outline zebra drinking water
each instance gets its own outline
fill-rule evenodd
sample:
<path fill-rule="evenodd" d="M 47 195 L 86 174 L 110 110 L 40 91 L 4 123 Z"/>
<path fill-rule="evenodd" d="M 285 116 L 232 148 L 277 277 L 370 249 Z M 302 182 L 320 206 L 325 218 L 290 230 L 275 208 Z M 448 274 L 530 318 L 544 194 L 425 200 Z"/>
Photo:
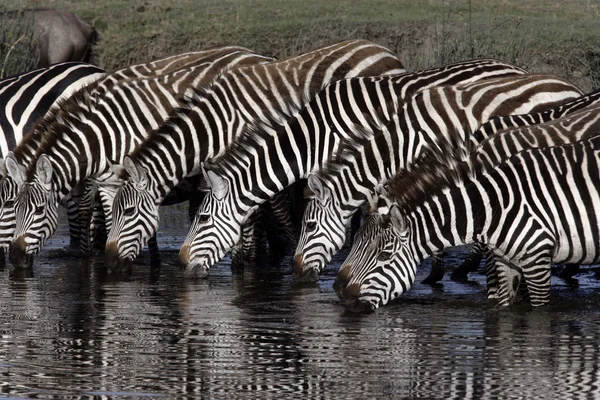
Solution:
<path fill-rule="evenodd" d="M 105 74 L 102 69 L 85 63 L 67 62 L 10 77 L 0 81 L 0 103 L 3 107 L 0 111 L 0 157 L 5 157 L 9 151 L 13 149 L 33 127 L 35 123 L 58 104 L 66 100 L 75 92 L 104 78 Z M 13 188 L 4 168 L 4 158 L 0 162 L 0 192 L 1 206 L 4 210 L 7 205 L 11 210 L 3 211 L 1 215 L 11 214 L 14 197 L 9 193 Z M 3 217 L 0 217 L 0 251 L 3 259 L 4 252 L 8 249 L 13 230 L 14 223 L 6 223 Z"/>
<path fill-rule="evenodd" d="M 509 126 L 524 126 L 551 120 L 586 107 L 600 99 L 600 91 L 580 97 L 579 89 L 564 81 L 551 76 L 543 77 L 532 76 L 508 79 L 503 82 L 486 81 L 479 84 L 471 85 L 471 89 L 451 87 L 433 89 L 416 95 L 400 112 L 401 124 L 394 129 L 390 127 L 376 138 L 373 143 L 358 150 L 354 156 L 339 155 L 316 174 L 309 176 L 308 182 L 311 193 L 311 199 L 306 208 L 296 254 L 305 264 L 296 268 L 302 269 L 305 279 L 318 279 L 319 274 L 335 253 L 340 250 L 345 240 L 346 227 L 353 214 L 365 203 L 374 197 L 376 187 L 386 181 L 400 168 L 408 168 L 411 162 L 439 138 L 446 140 L 454 134 L 464 138 L 488 119 L 494 117 L 473 134 L 471 140 L 476 144 L 501 129 L 505 129 Z M 442 278 L 444 269 L 434 269 L 440 263 L 434 263 L 432 274 L 426 280 L 429 284 Z M 538 113 L 520 114 L 524 112 L 545 109 L 571 99 L 575 99 L 567 104 Z M 420 138 L 409 144 L 409 134 Z M 475 254 L 481 253 L 481 249 L 477 247 Z"/>
<path fill-rule="evenodd" d="M 499 285 L 497 294 L 500 304 L 508 304 L 514 300 L 521 272 L 525 279 L 532 305 L 536 306 L 548 303 L 550 283 L 550 262 L 591 263 L 598 261 L 598 216 L 593 204 L 598 204 L 599 176 L 598 153 L 600 126 L 600 105 L 593 106 L 552 122 L 500 133 L 483 142 L 475 151 L 462 157 L 455 154 L 453 145 L 434 164 L 430 155 L 411 170 L 400 173 L 387 184 L 386 195 L 381 197 L 378 213 L 369 216 L 361 228 L 354 245 L 336 278 L 336 291 L 346 305 L 364 308 L 378 308 L 406 291 L 413 285 L 417 265 L 429 255 L 446 247 L 478 241 L 485 243 L 492 249 L 496 263 Z"/>
<path fill-rule="evenodd" d="M 245 221 L 260 205 L 297 180 L 306 178 L 337 152 L 339 143 L 343 139 L 362 141 L 372 133 L 360 127 L 387 123 L 394 115 L 393 110 L 401 108 L 404 101 L 419 91 L 445 84 L 466 83 L 488 78 L 525 74 L 523 70 L 495 60 L 475 60 L 393 77 L 352 78 L 331 84 L 317 95 L 300 113 L 283 125 L 276 127 L 263 127 L 239 140 L 219 159 L 215 160 L 205 173 L 205 177 L 211 188 L 211 195 L 205 197 L 179 254 L 180 260 L 186 267 L 186 274 L 206 276 L 209 267 L 221 259 L 239 238 L 241 226 Z"/>
<path fill-rule="evenodd" d="M 83 183 L 85 179 L 93 177 L 99 181 L 108 181 L 112 179 L 111 162 L 118 163 L 141 142 L 151 129 L 156 128 L 168 115 L 173 108 L 182 105 L 189 90 L 205 87 L 225 69 L 253 63 L 270 62 L 271 58 L 258 55 L 241 47 L 222 47 L 204 51 L 182 70 L 176 70 L 166 75 L 147 79 L 131 79 L 116 83 L 102 94 L 87 91 L 77 93 L 54 114 L 42 122 L 37 128 L 38 134 L 30 141 L 21 144 L 7 160 L 7 169 L 21 190 L 15 202 L 15 232 L 17 244 L 11 247 L 11 260 L 17 265 L 28 264 L 32 256 L 40 250 L 44 242 L 56 229 L 57 202 L 69 194 L 74 187 Z M 47 204 L 40 213 L 26 211 L 28 207 L 33 207 L 36 211 L 41 203 Z M 29 166 L 32 182 L 27 182 L 27 172 L 20 162 Z M 32 232 L 24 239 L 29 224 L 33 225 Z"/>
<path fill-rule="evenodd" d="M 272 121 L 282 123 L 292 116 L 299 108 L 330 82 L 355 76 L 394 75 L 404 72 L 402 64 L 390 50 L 365 40 L 348 40 L 275 63 L 231 71 L 213 83 L 203 96 L 193 100 L 184 108 L 179 110 L 124 161 L 129 178 L 116 195 L 113 208 L 113 224 L 109 233 L 106 248 L 107 265 L 117 265 L 124 260 L 131 260 L 137 256 L 148 237 L 157 231 L 158 224 L 158 208 L 162 201 L 183 178 L 200 172 L 200 163 L 220 155 L 255 123 L 268 124 Z"/>

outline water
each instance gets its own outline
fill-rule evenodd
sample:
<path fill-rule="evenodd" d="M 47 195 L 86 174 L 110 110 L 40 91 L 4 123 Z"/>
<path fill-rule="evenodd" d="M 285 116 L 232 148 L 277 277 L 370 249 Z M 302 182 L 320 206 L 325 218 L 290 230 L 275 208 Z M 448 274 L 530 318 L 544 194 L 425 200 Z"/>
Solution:
<path fill-rule="evenodd" d="M 407 296 L 370 314 L 356 315 L 341 308 L 332 289 L 337 267 L 329 267 L 318 285 L 298 285 L 291 277 L 291 260 L 285 260 L 282 266 L 267 266 L 232 275 L 226 259 L 212 270 L 208 280 L 185 280 L 174 263 L 177 245 L 185 231 L 185 210 L 163 215 L 163 264 L 160 270 L 151 270 L 145 257 L 129 276 L 105 273 L 101 259 L 70 259 L 49 257 L 47 250 L 36 260 L 32 276 L 7 267 L 0 271 L 0 398 L 261 398 L 437 398 L 441 399 L 520 398 L 600 398 L 600 295 L 593 268 L 580 273 L 578 289 L 554 278 L 551 305 L 534 311 L 525 305 L 502 309 L 485 300 L 484 276 L 475 274 L 472 284 L 456 284 L 446 278 L 438 288 L 418 284 Z M 48 247 L 60 248 L 65 241 L 64 230 Z M 422 269 L 420 279 L 428 273 L 427 267 Z"/>

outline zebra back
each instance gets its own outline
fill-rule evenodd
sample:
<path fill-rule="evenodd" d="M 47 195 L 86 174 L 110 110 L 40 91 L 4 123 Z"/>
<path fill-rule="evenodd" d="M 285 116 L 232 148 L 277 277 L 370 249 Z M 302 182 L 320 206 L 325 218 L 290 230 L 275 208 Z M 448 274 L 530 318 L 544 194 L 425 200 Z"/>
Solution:
<path fill-rule="evenodd" d="M 90 64 L 82 63 L 67 62 L 54 65 L 15 76 L 0 81 L 0 103 L 3 107 L 0 116 L 0 156 L 3 157 L 19 143 L 25 134 L 31 130 L 34 124 L 41 118 L 56 104 L 71 96 L 74 92 L 102 78 L 105 74 L 103 70 Z"/>
<path fill-rule="evenodd" d="M 481 143 L 484 139 L 501 131 L 508 130 L 524 126 L 529 126 L 543 123 L 555 120 L 572 113 L 591 106 L 600 102 L 600 88 L 594 91 L 553 108 L 549 108 L 541 112 L 516 115 L 495 116 L 479 128 L 471 137 L 471 141 L 475 144 Z"/>

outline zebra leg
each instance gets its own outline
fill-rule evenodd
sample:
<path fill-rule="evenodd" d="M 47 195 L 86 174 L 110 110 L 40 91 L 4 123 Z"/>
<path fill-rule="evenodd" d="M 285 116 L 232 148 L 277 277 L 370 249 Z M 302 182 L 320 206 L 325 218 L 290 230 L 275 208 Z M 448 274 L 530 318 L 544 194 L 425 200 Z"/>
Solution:
<path fill-rule="evenodd" d="M 70 241 L 69 245 L 65 250 L 70 253 L 76 253 L 79 251 L 81 244 L 81 228 L 77 204 L 82 195 L 77 193 L 72 193 L 71 195 L 67 196 L 66 203 L 69 228 Z"/>
<path fill-rule="evenodd" d="M 508 306 L 516 302 L 516 296 L 521 280 L 521 273 L 510 263 L 499 255 L 495 254 L 496 271 L 498 279 L 498 303 L 502 306 Z"/>
<path fill-rule="evenodd" d="M 297 241 L 297 233 L 291 218 L 291 214 L 288 205 L 284 205 L 280 200 L 274 204 L 270 202 L 266 206 L 264 210 L 264 215 L 262 219 L 264 226 L 263 230 L 268 244 L 269 250 L 270 262 L 275 263 L 279 263 L 290 247 L 295 248 Z"/>
<path fill-rule="evenodd" d="M 363 214 L 363 210 L 361 206 L 354 214 L 351 219 L 350 224 L 350 242 L 352 245 L 354 237 L 360 228 L 362 220 Z"/>
<path fill-rule="evenodd" d="M 461 265 L 454 270 L 450 276 L 451 280 L 459 282 L 466 282 L 468 279 L 468 275 L 470 272 L 474 272 L 478 270 L 480 264 L 487 247 L 483 243 L 476 242 L 473 246 L 471 250 Z"/>
<path fill-rule="evenodd" d="M 498 291 L 499 287 L 499 283 L 496 265 L 495 258 L 491 251 L 488 251 L 486 257 L 485 271 L 487 287 L 487 299 L 498 299 L 499 297 Z"/>
<path fill-rule="evenodd" d="M 434 253 L 432 256 L 431 270 L 429 275 L 421 282 L 424 284 L 434 284 L 442 280 L 445 272 L 444 267 L 443 256 L 443 252 L 438 253 Z"/>
<path fill-rule="evenodd" d="M 530 304 L 534 307 L 538 307 L 548 304 L 550 297 L 551 264 L 551 257 L 549 256 L 536 260 L 535 264 L 530 264 L 523 268 L 523 277 L 525 281 L 529 295 Z"/>
<path fill-rule="evenodd" d="M 94 210 L 96 206 L 96 201 L 98 193 L 98 186 L 93 179 L 86 179 L 84 192 L 80 199 L 78 206 L 78 220 L 81 228 L 80 243 L 80 249 L 83 254 L 89 254 L 92 252 L 94 237 L 94 232 L 96 228 L 94 224 Z"/>
<path fill-rule="evenodd" d="M 292 248 L 296 247 L 299 234 L 298 230 L 293 222 L 291 212 L 291 200 L 287 191 L 285 190 L 278 193 L 269 200 L 269 209 L 270 213 L 267 213 L 265 220 L 265 227 L 268 231 L 275 224 L 271 224 L 269 217 L 272 214 L 280 227 L 282 227 L 289 244 Z"/>
<path fill-rule="evenodd" d="M 236 245 L 232 248 L 231 259 L 231 266 L 232 270 L 239 270 L 243 269 L 245 265 L 254 265 L 256 261 L 256 257 L 254 244 L 255 226 L 258 215 L 261 212 L 260 209 L 251 214 L 243 225 L 240 239 Z"/>
<path fill-rule="evenodd" d="M 151 265 L 153 266 L 159 266 L 161 261 L 160 254 L 157 242 L 156 234 L 153 235 L 153 236 L 149 238 L 148 243 L 148 247 L 151 260 Z"/>
<path fill-rule="evenodd" d="M 193 222 L 198 209 L 204 197 L 205 193 L 198 190 L 194 190 L 189 193 L 188 217 L 189 215 L 190 222 Z"/>

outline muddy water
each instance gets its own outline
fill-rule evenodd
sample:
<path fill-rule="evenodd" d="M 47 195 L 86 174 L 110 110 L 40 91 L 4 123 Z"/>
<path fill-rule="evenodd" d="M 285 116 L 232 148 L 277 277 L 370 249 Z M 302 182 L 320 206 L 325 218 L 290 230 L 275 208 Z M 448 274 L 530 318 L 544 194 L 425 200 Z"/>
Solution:
<path fill-rule="evenodd" d="M 472 284 L 455 284 L 446 278 L 438 288 L 418 284 L 406 297 L 371 314 L 357 315 L 345 311 L 338 303 L 332 288 L 337 266 L 329 267 L 319 284 L 299 286 L 290 277 L 290 259 L 281 266 L 268 266 L 232 275 L 226 259 L 216 267 L 207 280 L 184 280 L 174 264 L 177 245 L 185 231 L 185 210 L 163 214 L 163 264 L 159 270 L 151 270 L 145 257 L 130 276 L 107 274 L 100 258 L 88 259 L 56 258 L 47 250 L 36 261 L 31 275 L 18 272 L 8 266 L 0 271 L 0 397 L 7 398 L 276 398 L 473 398 L 591 398 L 600 397 L 600 285 L 591 268 L 580 275 L 578 289 L 554 278 L 551 306 L 535 311 L 524 305 L 501 310 L 485 301 L 483 275 L 475 275 Z M 49 250 L 60 248 L 65 240 L 64 231 L 49 244 Z M 422 278 L 429 272 L 425 265 L 420 274 Z"/>

